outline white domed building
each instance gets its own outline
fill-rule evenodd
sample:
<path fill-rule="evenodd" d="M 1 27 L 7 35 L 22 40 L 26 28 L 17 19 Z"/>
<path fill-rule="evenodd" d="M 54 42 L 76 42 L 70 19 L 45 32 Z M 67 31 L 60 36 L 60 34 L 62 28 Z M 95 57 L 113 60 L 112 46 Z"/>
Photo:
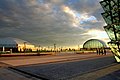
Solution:
<path fill-rule="evenodd" d="M 106 43 L 101 40 L 97 39 L 90 39 L 88 40 L 83 44 L 83 48 L 86 49 L 92 49 L 103 48 L 107 48 L 107 45 L 105 44 Z"/>
<path fill-rule="evenodd" d="M 16 38 L 6 37 L 8 38 L 0 38 L 0 51 L 11 51 L 12 49 L 12 52 L 20 52 L 28 50 L 35 50 L 35 46 L 28 42 L 27 41 Z"/>

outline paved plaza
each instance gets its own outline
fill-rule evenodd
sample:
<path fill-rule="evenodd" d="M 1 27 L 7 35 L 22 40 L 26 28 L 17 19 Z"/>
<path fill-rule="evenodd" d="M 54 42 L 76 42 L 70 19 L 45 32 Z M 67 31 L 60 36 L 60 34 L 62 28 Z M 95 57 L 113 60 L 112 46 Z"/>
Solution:
<path fill-rule="evenodd" d="M 119 80 L 119 74 L 117 77 L 113 76 L 113 74 L 115 74 L 119 73 L 120 68 L 120 64 L 116 63 L 115 64 L 115 60 L 112 54 L 102 55 L 97 55 L 94 53 L 90 53 L 92 54 L 71 54 L 55 55 L 37 56 L 31 56 L 13 57 L 1 57 L 0 60 L 0 80 L 37 80 L 74 80 L 98 80 L 106 80 L 110 78 L 112 79 L 114 78 L 117 80 Z M 111 77 L 112 74 L 112 78 Z"/>

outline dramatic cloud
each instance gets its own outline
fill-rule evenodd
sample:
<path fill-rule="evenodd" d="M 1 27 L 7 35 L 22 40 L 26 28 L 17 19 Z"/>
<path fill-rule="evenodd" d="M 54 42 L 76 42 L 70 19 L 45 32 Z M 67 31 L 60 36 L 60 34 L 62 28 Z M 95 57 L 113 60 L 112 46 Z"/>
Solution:
<path fill-rule="evenodd" d="M 55 43 L 59 46 L 67 46 L 71 47 L 79 45 L 82 45 L 84 42 L 85 41 L 91 38 L 95 38 L 100 39 L 105 41 L 109 39 L 108 38 L 107 36 L 104 37 L 103 33 L 105 34 L 103 27 L 105 23 L 101 15 L 102 9 L 99 3 L 100 0 L 0 0 L 0 33 L 1 31 L 0 37 L 13 37 L 23 39 L 28 41 L 34 44 L 44 46 L 53 46 L 54 42 Z M 90 32 L 95 32 L 93 31 L 97 32 L 96 31 L 100 32 L 99 35 L 95 35 Z"/>

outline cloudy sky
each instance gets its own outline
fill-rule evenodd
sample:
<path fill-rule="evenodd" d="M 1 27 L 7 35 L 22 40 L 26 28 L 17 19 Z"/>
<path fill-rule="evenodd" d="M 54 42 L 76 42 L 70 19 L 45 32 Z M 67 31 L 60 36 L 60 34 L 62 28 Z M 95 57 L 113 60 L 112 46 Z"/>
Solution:
<path fill-rule="evenodd" d="M 103 27 L 105 24 L 105 23 L 101 15 L 101 11 L 102 13 L 103 11 L 99 3 L 101 1 L 99 0 L 0 0 L 0 37 L 12 37 L 21 39 L 26 40 L 34 44 L 44 46 L 52 46 L 54 43 L 58 45 L 59 46 L 65 46 L 74 47 L 78 45 L 82 45 L 86 40 L 91 39 L 99 39 L 104 41 L 108 41 L 108 37 L 106 33 L 104 31 Z"/>

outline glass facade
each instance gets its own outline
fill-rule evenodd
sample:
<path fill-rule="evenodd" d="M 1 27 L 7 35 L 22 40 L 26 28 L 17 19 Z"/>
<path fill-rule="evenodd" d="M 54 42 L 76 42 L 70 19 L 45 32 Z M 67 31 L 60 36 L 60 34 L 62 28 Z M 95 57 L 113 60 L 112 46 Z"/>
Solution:
<path fill-rule="evenodd" d="M 104 26 L 104 28 L 108 35 L 111 41 L 115 41 L 116 39 L 114 35 L 116 34 L 113 32 L 113 28 L 112 28 L 108 26 Z"/>
<path fill-rule="evenodd" d="M 83 48 L 91 49 L 92 48 L 102 48 L 106 47 L 105 43 L 103 41 L 96 39 L 91 39 L 87 41 L 83 44 Z"/>
<path fill-rule="evenodd" d="M 109 42 L 108 43 L 118 63 L 119 61 L 120 63 L 120 0 L 104 0 L 100 2 L 100 3 L 102 7 L 105 12 L 103 13 L 102 14 L 102 15 L 104 19 L 107 24 L 107 26 L 104 26 L 104 28 L 108 35 L 111 41 Z"/>

